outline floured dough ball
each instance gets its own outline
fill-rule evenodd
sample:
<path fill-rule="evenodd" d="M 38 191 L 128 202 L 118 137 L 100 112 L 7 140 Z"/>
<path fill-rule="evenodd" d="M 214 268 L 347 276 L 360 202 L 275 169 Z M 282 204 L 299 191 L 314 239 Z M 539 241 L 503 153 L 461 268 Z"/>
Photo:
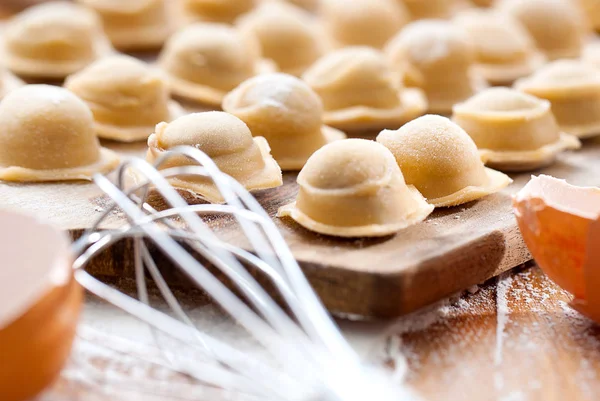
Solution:
<path fill-rule="evenodd" d="M 43 4 L 29 8 L 12 18 L 5 28 L 3 40 L 3 54 L 5 65 L 15 74 L 37 79 L 62 79 L 112 51 L 110 44 L 103 32 L 101 22 L 95 13 L 81 6 L 66 2 L 57 1 Z"/>
<path fill-rule="evenodd" d="M 64 86 L 86 102 L 90 108 L 94 116 L 97 135 L 102 138 L 126 142 L 146 140 L 153 130 L 156 124 L 163 121 L 171 121 L 184 113 L 183 109 L 176 103 L 170 100 L 170 95 L 167 85 L 159 71 L 132 57 L 122 55 L 107 58 L 97 61 L 83 70 L 69 77 Z"/>
<path fill-rule="evenodd" d="M 0 99 L 4 98 L 7 94 L 16 89 L 25 85 L 25 83 L 11 72 L 7 70 L 0 66 Z"/>
<path fill-rule="evenodd" d="M 384 130 L 377 136 L 377 141 L 387 147 L 393 154 L 408 184 L 413 185 L 427 198 L 428 202 L 438 207 L 446 207 L 460 205 L 499 191 L 512 182 L 509 177 L 497 171 L 484 167 L 475 143 L 463 129 L 447 118 L 436 115 L 426 115 L 408 123 L 396 131 Z"/>
<path fill-rule="evenodd" d="M 54 383 L 68 360 L 76 333 L 83 299 L 83 291 L 73 276 L 73 256 L 69 239 L 66 232 L 33 217 L 3 210 L 0 214 L 0 253 L 2 257 L 2 268 L 0 272 L 0 353 L 2 362 L 0 366 L 0 392 L 3 401 L 18 401 L 38 399 L 38 395 Z"/>
<path fill-rule="evenodd" d="M 580 56 L 587 32 L 587 24 L 583 14 L 573 0 L 503 0 L 500 4 L 501 8 L 511 14 L 523 24 L 533 37 L 538 48 L 545 53 L 548 59 L 553 60 L 561 58 L 575 58 Z"/>
<path fill-rule="evenodd" d="M 255 37 L 244 35 L 236 29 L 226 25 L 209 23 L 201 23 L 188 26 L 171 37 L 167 42 L 159 58 L 159 64 L 166 74 L 171 91 L 175 95 L 202 104 L 219 107 L 225 94 L 247 79 L 262 72 L 272 71 L 274 66 L 260 58 L 260 49 Z"/>
<path fill-rule="evenodd" d="M 506 171 L 525 171 L 539 168 L 553 163 L 560 152 L 569 149 L 576 149 L 580 147 L 580 142 L 575 136 L 562 133 L 551 111 L 550 102 L 511 89 L 498 87 L 489 89 L 454 107 L 453 121 L 462 127 L 473 139 L 487 165 Z"/>
<path fill-rule="evenodd" d="M 462 0 L 396 0 L 404 3 L 408 9 L 413 19 L 421 19 L 442 18 L 440 19 L 450 18 L 456 11 L 465 6 L 464 1 Z"/>
<path fill-rule="evenodd" d="M 185 19 L 191 22 L 204 21 L 222 23 L 232 23 L 240 16 L 252 10 L 259 2 L 259 0 L 180 0 L 183 15 Z"/>
<path fill-rule="evenodd" d="M 345 138 L 345 134 L 333 128 L 323 125 L 323 107 L 318 95 L 314 93 L 306 83 L 290 75 L 278 73 L 261 75 L 247 80 L 225 97 L 223 104 L 223 109 L 244 121 L 248 126 L 253 135 L 266 138 L 272 150 L 272 154 L 283 170 L 298 170 L 302 168 L 309 157 L 318 149 L 332 141 Z"/>
<path fill-rule="evenodd" d="M 94 121 L 91 111 L 83 101 L 66 89 L 45 85 L 27 85 L 10 93 L 0 104 L 0 180 L 30 182 L 76 180 L 91 180 L 93 174 L 110 172 L 118 165 L 118 157 L 110 150 L 101 148 L 94 131 Z"/>
<path fill-rule="evenodd" d="M 321 0 L 279 0 L 281 1 L 289 3 L 302 8 L 308 11 L 313 12 L 317 11 L 319 7 L 320 3 Z"/>
<path fill-rule="evenodd" d="M 453 105 L 466 99 L 487 85 L 484 79 L 472 68 L 475 64 L 475 52 L 473 46 L 465 32 L 455 25 L 448 21 L 431 19 L 417 21 L 408 25 L 397 35 L 390 42 L 386 47 L 386 53 L 393 67 L 400 75 L 404 75 L 404 85 L 421 88 L 427 96 L 429 112 L 439 114 L 450 114 Z"/>
<path fill-rule="evenodd" d="M 160 48 L 172 32 L 174 23 L 171 17 L 170 9 L 167 5 L 167 0 L 77 0 L 82 4 L 94 10 L 102 19 L 105 32 L 115 48 L 125 51 L 151 50 Z"/>
<path fill-rule="evenodd" d="M 582 58 L 583 61 L 596 67 L 596 68 L 600 68 L 600 42 L 592 42 L 585 46 Z"/>
<path fill-rule="evenodd" d="M 466 31 L 476 49 L 477 67 L 478 73 L 485 77 L 488 82 L 495 85 L 509 85 L 517 79 L 529 75 L 547 61 L 544 56 L 535 46 L 534 40 L 525 28 L 515 19 L 508 15 L 496 11 L 480 9 L 482 10 L 468 10 L 456 16 L 456 23 Z"/>
<path fill-rule="evenodd" d="M 364 47 L 348 47 L 327 54 L 317 61 L 303 76 L 308 85 L 322 98 L 325 110 L 324 123 L 346 131 L 357 131 L 380 130 L 387 127 L 399 126 L 427 111 L 427 101 L 422 91 L 416 88 L 403 88 L 396 79 L 383 53 L 375 49 Z"/>
<path fill-rule="evenodd" d="M 369 46 L 381 49 L 389 39 L 393 36 L 409 21 L 410 17 L 405 7 L 395 0 L 323 0 L 320 9 L 320 14 L 325 30 L 333 40 L 333 47 L 356 46 Z"/>
<path fill-rule="evenodd" d="M 190 114 L 183 116 L 168 124 L 164 123 L 157 125 L 156 131 L 148 140 L 147 160 L 153 164 L 166 150 L 185 145 L 195 147 L 209 156 L 221 171 L 231 176 L 249 190 L 267 189 L 282 185 L 282 177 L 281 170 L 271 155 L 267 141 L 261 137 L 253 138 L 247 124 L 229 113 L 215 111 Z M 190 175 L 182 175 L 169 180 L 174 187 L 188 190 L 201 196 L 212 203 L 223 203 L 224 198 L 210 178 Z M 190 158 L 182 156 L 168 158 L 159 168 L 164 168 L 196 165 Z"/>
<path fill-rule="evenodd" d="M 271 3 L 267 2 L 240 19 L 237 24 L 241 32 L 250 35 L 257 37 L 261 47 L 263 57 L 271 60 L 276 64 L 279 71 L 295 75 L 300 75 L 325 52 L 325 48 L 322 37 L 313 16 L 301 9 L 284 3 Z"/>
<path fill-rule="evenodd" d="M 585 16 L 588 20 L 594 30 L 600 31 L 600 0 L 579 0 L 579 3 L 583 11 Z"/>
<path fill-rule="evenodd" d="M 415 188 L 406 184 L 392 154 L 383 146 L 375 142 L 359 139 L 347 139 L 326 145 L 312 155 L 298 176 L 297 181 L 300 188 L 296 201 L 279 209 L 278 216 L 288 216 L 307 229 L 323 234 L 342 237 L 373 237 L 390 235 L 404 228 L 422 221 L 430 214 L 433 209 Z"/>
<path fill-rule="evenodd" d="M 543 99 L 547 99 L 552 104 L 552 111 L 563 131 L 583 138 L 600 135 L 600 71 L 593 66 L 579 60 L 558 60 L 545 66 L 530 77 L 522 79 L 516 83 L 515 87 L 520 90 Z"/>

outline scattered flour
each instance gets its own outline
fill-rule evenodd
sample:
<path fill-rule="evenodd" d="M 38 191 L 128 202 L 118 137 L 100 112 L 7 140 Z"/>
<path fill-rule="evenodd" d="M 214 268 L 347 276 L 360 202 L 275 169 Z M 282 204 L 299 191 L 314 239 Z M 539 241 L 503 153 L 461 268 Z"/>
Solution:
<path fill-rule="evenodd" d="M 369 362 L 392 369 L 394 381 L 414 386 L 417 392 L 425 379 L 434 374 L 435 400 L 454 400 L 463 389 L 465 377 L 484 378 L 481 372 L 489 372 L 489 386 L 496 390 L 489 396 L 498 401 L 516 401 L 538 399 L 551 385 L 560 391 L 561 383 L 548 383 L 549 374 L 556 374 L 557 380 L 567 380 L 591 400 L 598 394 L 598 373 L 600 366 L 600 327 L 568 306 L 569 296 L 545 277 L 536 267 L 502 275 L 497 281 L 473 287 L 459 297 L 452 297 L 430 307 L 399 319 L 390 325 L 373 329 L 373 325 L 362 322 L 346 323 L 367 326 L 370 331 L 365 338 L 366 357 Z M 76 343 L 72 359 L 62 378 L 61 389 L 73 388 L 73 394 L 82 389 L 87 393 L 108 395 L 115 401 L 128 399 L 161 400 L 160 395 L 183 400 L 201 399 L 226 400 L 226 394 L 199 384 L 171 369 L 163 363 L 156 348 L 141 342 L 124 341 L 111 334 L 101 334 L 84 326 Z M 575 363 L 565 371 L 576 370 L 568 379 L 561 377 L 559 368 L 540 364 L 540 358 L 558 358 L 566 353 Z M 40 401 L 63 401 L 54 392 Z M 105 326 L 93 324 L 104 332 Z"/>
<path fill-rule="evenodd" d="M 423 386 L 426 394 L 434 400 L 454 400 L 464 392 L 463 377 L 476 377 L 482 381 L 484 372 L 489 372 L 489 384 L 496 391 L 488 396 L 499 401 L 514 401 L 538 399 L 547 391 L 549 385 L 560 391 L 574 381 L 580 390 L 593 401 L 599 389 L 598 383 L 600 367 L 600 327 L 568 306 L 571 296 L 551 282 L 537 267 L 503 274 L 497 281 L 472 288 L 459 298 L 444 301 L 436 305 L 398 320 L 388 331 L 384 351 L 378 353 L 389 367 L 396 370 L 396 379 L 405 381 L 419 390 Z M 568 367 L 544 365 L 544 358 L 558 358 L 565 353 L 574 360 L 576 373 L 574 377 L 561 378 L 565 383 L 550 383 L 547 378 L 572 370 Z M 487 348 L 491 351 L 487 360 L 480 352 Z M 472 319 L 477 319 L 478 324 L 472 325 Z M 480 351 L 471 351 L 475 347 Z M 433 375 L 436 379 L 427 379 Z"/>
<path fill-rule="evenodd" d="M 511 286 L 513 278 L 510 272 L 507 273 L 504 273 L 498 277 L 496 292 L 496 310 L 497 314 L 496 337 L 496 343 L 494 351 L 494 365 L 497 367 L 501 367 L 503 359 L 503 348 L 506 324 L 509 322 L 509 315 L 508 300 L 507 296 Z M 496 371 L 494 375 L 494 383 L 496 390 L 502 390 L 504 381 L 501 371 Z"/>

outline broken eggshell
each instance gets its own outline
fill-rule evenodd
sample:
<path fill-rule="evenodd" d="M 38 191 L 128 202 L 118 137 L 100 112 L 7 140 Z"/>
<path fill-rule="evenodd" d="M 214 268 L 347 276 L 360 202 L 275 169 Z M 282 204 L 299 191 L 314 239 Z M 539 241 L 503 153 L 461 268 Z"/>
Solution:
<path fill-rule="evenodd" d="M 513 207 L 522 236 L 532 255 L 539 266 L 555 283 L 574 296 L 572 306 L 582 313 L 600 323 L 600 295 L 595 291 L 600 284 L 600 188 L 573 186 L 562 180 L 546 175 L 534 176 L 526 186 L 513 197 Z"/>
<path fill-rule="evenodd" d="M 0 393 L 2 401 L 24 401 L 32 398 L 41 392 L 57 378 L 70 353 L 82 302 L 82 289 L 74 279 L 69 241 L 64 233 L 32 217 L 0 210 L 0 227 L 4 228 L 0 233 L 0 250 L 3 262 L 0 268 Z"/>

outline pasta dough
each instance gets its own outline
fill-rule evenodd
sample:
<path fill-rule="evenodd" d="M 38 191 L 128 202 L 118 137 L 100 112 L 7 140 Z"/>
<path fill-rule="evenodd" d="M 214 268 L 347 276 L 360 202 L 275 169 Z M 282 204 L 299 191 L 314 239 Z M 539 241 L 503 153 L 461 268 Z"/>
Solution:
<path fill-rule="evenodd" d="M 496 0 L 471 0 L 471 2 L 475 5 L 479 7 L 489 7 L 493 6 L 496 2 Z"/>
<path fill-rule="evenodd" d="M 424 220 L 433 209 L 413 186 L 407 186 L 393 156 L 386 148 L 375 142 L 359 139 L 347 139 L 326 145 L 312 155 L 298 176 L 299 192 L 295 202 L 279 208 L 278 217 L 288 216 L 307 229 L 323 234 L 342 237 L 373 237 L 390 235 L 400 230 Z"/>
<path fill-rule="evenodd" d="M 92 8 L 102 19 L 105 32 L 115 48 L 125 51 L 132 51 L 157 49 L 161 47 L 173 30 L 173 19 L 166 0 L 77 0 L 82 4 Z"/>
<path fill-rule="evenodd" d="M 536 169 L 553 163 L 559 153 L 567 149 L 576 149 L 580 147 L 580 142 L 576 137 L 561 132 L 551 111 L 550 102 L 507 88 L 491 88 L 454 107 L 453 120 L 469 134 L 479 149 L 480 154 L 488 166 L 507 171 L 523 171 Z"/>
<path fill-rule="evenodd" d="M 515 86 L 517 89 L 538 97 L 549 100 L 552 106 L 552 111 L 561 129 L 565 132 L 584 138 L 600 135 L 600 71 L 592 65 L 576 60 L 559 60 L 549 64 L 538 71 L 530 77 L 518 81 Z"/>
<path fill-rule="evenodd" d="M 44 85 L 28 85 L 11 92 L 0 104 L 0 180 L 30 182 L 76 180 L 91 180 L 94 173 L 107 173 L 115 168 L 119 161 L 117 155 L 108 149 L 101 148 L 95 133 L 92 113 L 83 101 L 66 89 Z"/>
<path fill-rule="evenodd" d="M 579 0 L 579 4 L 580 4 L 584 12 L 592 27 L 596 32 L 600 31 L 600 0 Z"/>
<path fill-rule="evenodd" d="M 530 33 L 534 39 L 537 47 L 544 52 L 549 60 L 564 58 L 575 58 L 580 56 L 588 29 L 583 15 L 575 2 L 570 0 L 503 0 L 500 4 L 501 8 L 511 14 L 521 22 Z"/>
<path fill-rule="evenodd" d="M 449 18 L 459 9 L 465 6 L 465 2 L 462 0 L 396 0 L 404 3 L 407 7 L 413 19 L 428 19 L 435 18 L 444 19 Z"/>
<path fill-rule="evenodd" d="M 397 73 L 404 76 L 404 85 L 421 88 L 427 97 L 429 113 L 450 114 L 453 105 L 466 99 L 487 86 L 486 81 L 472 68 L 475 64 L 475 53 L 474 48 L 469 38 L 463 30 L 450 22 L 442 20 L 422 20 L 411 23 L 389 42 L 386 48 L 386 52 L 391 63 Z"/>
<path fill-rule="evenodd" d="M 195 113 L 181 117 L 170 123 L 157 124 L 156 131 L 148 140 L 147 160 L 152 164 L 166 151 L 175 147 L 184 145 L 193 146 L 208 155 L 222 172 L 231 176 L 249 190 L 267 189 L 282 185 L 282 177 L 281 170 L 270 154 L 267 141 L 261 137 L 252 138 L 249 128 L 238 118 L 228 113 L 215 111 L 211 112 Z M 206 177 L 180 175 L 169 179 L 174 187 L 188 190 L 201 196 L 213 203 L 221 203 L 225 200 L 211 179 Z M 195 165 L 191 160 L 184 156 L 170 157 L 158 167 L 161 169 L 184 166 Z"/>
<path fill-rule="evenodd" d="M 0 99 L 4 98 L 7 94 L 16 89 L 26 84 L 11 72 L 0 67 Z"/>
<path fill-rule="evenodd" d="M 96 62 L 77 74 L 70 76 L 65 83 L 65 87 L 73 92 L 86 102 L 94 115 L 96 130 L 99 137 L 126 142 L 141 140 L 146 140 L 158 122 L 171 121 L 184 113 L 183 109 L 175 102 L 171 101 L 167 85 L 158 71 L 143 62 L 128 56 L 114 56 Z"/>
<path fill-rule="evenodd" d="M 369 47 L 350 47 L 327 54 L 319 60 L 302 76 L 308 85 L 322 98 L 325 110 L 324 117 L 325 123 L 345 131 L 381 130 L 382 128 L 398 126 L 424 113 L 427 109 L 427 101 L 422 91 L 416 88 L 402 88 L 395 79 L 383 53 Z"/>
<path fill-rule="evenodd" d="M 332 39 L 332 46 L 336 47 L 355 46 L 371 46 L 377 48 L 382 48 L 388 40 L 408 22 L 410 17 L 405 7 L 396 0 L 322 0 L 320 14 L 326 32 Z"/>
<path fill-rule="evenodd" d="M 225 94 L 247 79 L 260 73 L 274 70 L 273 64 L 265 62 L 261 59 L 259 45 L 254 37 L 244 36 L 237 30 L 224 24 L 203 23 L 192 25 L 173 35 L 167 42 L 159 58 L 159 64 L 166 74 L 170 88 L 173 94 L 199 103 L 219 107 Z"/>
<path fill-rule="evenodd" d="M 17 75 L 38 79 L 62 79 L 112 51 L 109 41 L 103 33 L 101 23 L 96 14 L 82 6 L 69 3 L 56 1 L 31 7 L 12 18 L 5 28 L 3 40 L 3 59 L 7 67 Z"/>
<path fill-rule="evenodd" d="M 286 2 L 295 5 L 304 9 L 308 11 L 314 12 L 317 11 L 321 0 L 278 0 L 281 1 Z"/>
<path fill-rule="evenodd" d="M 596 67 L 596 68 L 600 68 L 600 42 L 590 42 L 584 49 L 582 57 L 583 61 L 592 65 Z"/>
<path fill-rule="evenodd" d="M 476 145 L 466 132 L 447 118 L 435 115 L 427 115 L 409 122 L 396 131 L 384 130 L 377 136 L 377 141 L 387 147 L 393 154 L 408 184 L 413 185 L 426 197 L 428 202 L 437 207 L 447 207 L 463 204 L 497 192 L 512 182 L 510 178 L 502 173 L 485 167 L 480 158 Z"/>
<path fill-rule="evenodd" d="M 510 16 L 493 10 L 468 10 L 457 16 L 456 23 L 464 28 L 475 46 L 477 63 L 477 71 L 490 83 L 494 85 L 510 85 L 517 79 L 529 75 L 546 62 L 544 55 L 536 49 L 533 38 L 519 22 Z"/>
<path fill-rule="evenodd" d="M 181 0 L 183 15 L 186 20 L 192 22 L 202 21 L 222 23 L 233 23 L 239 16 L 252 10 L 257 5 L 259 0 Z"/>
<path fill-rule="evenodd" d="M 325 47 L 323 43 L 322 36 L 313 17 L 305 11 L 296 7 L 282 3 L 266 3 L 239 19 L 238 27 L 243 32 L 257 37 L 260 43 L 263 56 L 273 61 L 277 66 L 279 71 L 295 75 L 300 75 L 325 52 Z"/>
<path fill-rule="evenodd" d="M 275 74 L 266 74 L 247 80 L 226 96 L 223 105 L 223 109 L 244 121 L 250 128 L 252 135 L 266 138 L 271 147 L 273 155 L 283 170 L 300 170 L 312 153 L 324 145 L 332 141 L 345 138 L 345 134 L 333 128 L 323 125 L 323 108 L 321 100 L 304 82 L 290 75 L 277 73 Z"/>

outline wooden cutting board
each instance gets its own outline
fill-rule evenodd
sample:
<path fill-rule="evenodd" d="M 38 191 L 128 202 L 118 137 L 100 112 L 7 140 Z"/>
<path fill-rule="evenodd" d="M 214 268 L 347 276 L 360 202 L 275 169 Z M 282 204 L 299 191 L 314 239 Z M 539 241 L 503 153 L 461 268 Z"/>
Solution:
<path fill-rule="evenodd" d="M 436 210 L 425 222 L 400 232 L 396 235 L 377 239 L 340 239 L 319 235 L 308 231 L 291 221 L 274 217 L 278 207 L 293 200 L 297 191 L 294 173 L 285 174 L 283 187 L 257 193 L 256 197 L 274 219 L 294 254 L 327 307 L 334 313 L 370 317 L 391 317 L 404 314 L 476 284 L 531 259 L 519 233 L 511 208 L 510 196 L 521 188 L 529 179 L 530 173 L 513 175 L 515 183 L 502 192 L 459 207 Z M 8 184 L 3 182 L 0 186 L 0 208 L 26 211 L 47 219 L 76 236 L 83 230 L 91 226 L 109 203 L 93 183 Z M 600 141 L 588 141 L 582 151 L 565 153 L 556 164 L 538 172 L 564 178 L 577 185 L 600 185 Z M 89 266 L 89 272 L 106 279 L 133 278 L 131 243 L 125 241 L 94 260 Z M 235 244 L 244 246 L 245 240 L 230 217 L 211 219 L 210 224 L 219 235 Z M 173 285 L 186 285 L 165 257 L 158 255 L 157 260 Z M 124 155 L 144 154 L 145 144 L 126 145 L 106 144 Z M 111 215 L 106 227 L 115 227 L 122 223 L 122 216 L 117 213 Z"/>

